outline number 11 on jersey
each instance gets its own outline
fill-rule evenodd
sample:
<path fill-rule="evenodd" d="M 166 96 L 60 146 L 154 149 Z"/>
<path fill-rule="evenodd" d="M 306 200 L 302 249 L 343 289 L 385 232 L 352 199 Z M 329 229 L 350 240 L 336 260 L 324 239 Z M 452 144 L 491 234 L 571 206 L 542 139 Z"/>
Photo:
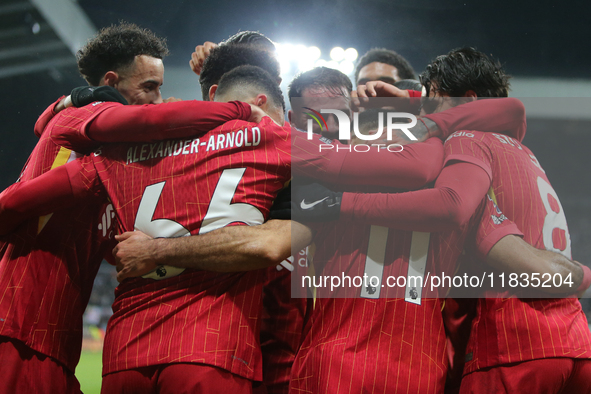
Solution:
<path fill-rule="evenodd" d="M 405 301 L 419 305 L 421 304 L 422 290 L 425 285 L 423 282 L 425 279 L 425 272 L 429 247 L 430 237 L 430 233 L 420 232 L 413 232 L 412 236 L 408 267 L 405 295 Z"/>
<path fill-rule="evenodd" d="M 402 281 L 397 278 L 387 278 L 385 283 L 383 276 L 386 250 L 388 238 L 388 228 L 385 227 L 372 225 L 370 229 L 364 272 L 364 277 L 368 281 L 361 288 L 360 297 L 367 298 L 376 299 L 380 298 L 381 288 L 385 285 L 391 286 L 395 285 L 406 286 L 405 291 L 405 301 L 419 305 L 421 304 L 422 292 L 429 248 L 430 238 L 430 233 L 420 232 L 412 232 L 410 251 L 408 259 L 408 268 L 406 280 Z M 377 284 L 374 278 L 378 278 Z"/>

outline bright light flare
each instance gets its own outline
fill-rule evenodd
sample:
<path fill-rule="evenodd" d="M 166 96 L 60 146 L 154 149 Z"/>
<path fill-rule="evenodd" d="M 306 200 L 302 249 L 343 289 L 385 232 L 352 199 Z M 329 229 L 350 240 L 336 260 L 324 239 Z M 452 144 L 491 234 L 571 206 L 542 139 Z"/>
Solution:
<path fill-rule="evenodd" d="M 339 69 L 339 63 L 333 60 L 329 61 L 325 64 L 325 67 L 336 69 Z"/>
<path fill-rule="evenodd" d="M 314 46 L 312 46 L 308 48 L 308 57 L 313 60 L 315 60 L 319 59 L 321 55 L 321 51 L 318 47 Z"/>
<path fill-rule="evenodd" d="M 308 57 L 308 48 L 301 44 L 299 44 L 294 46 L 293 59 L 296 61 L 300 61 Z"/>
<path fill-rule="evenodd" d="M 347 75 L 349 75 L 353 72 L 354 68 L 354 64 L 350 61 L 346 60 L 344 60 L 338 65 L 338 69 L 343 73 Z"/>
<path fill-rule="evenodd" d="M 277 57 L 280 62 L 285 61 L 291 61 L 294 51 L 294 46 L 291 44 L 282 44 L 276 43 L 276 47 Z"/>
<path fill-rule="evenodd" d="M 279 58 L 280 67 L 281 75 L 286 75 L 290 73 L 291 69 L 291 62 L 288 60 L 283 59 Z"/>
<path fill-rule="evenodd" d="M 315 62 L 314 60 L 310 58 L 305 58 L 307 59 L 302 59 L 302 60 L 298 62 L 298 68 L 300 72 L 305 72 L 310 70 L 314 68 L 315 66 Z"/>
<path fill-rule="evenodd" d="M 335 47 L 331 50 L 330 55 L 331 59 L 337 62 L 342 61 L 345 55 L 345 51 L 343 48 L 339 47 Z"/>
<path fill-rule="evenodd" d="M 354 48 L 349 48 L 344 51 L 344 59 L 350 62 L 354 62 L 358 57 L 358 53 L 356 49 Z"/>
<path fill-rule="evenodd" d="M 353 62 L 357 59 L 358 53 L 355 48 L 347 48 L 346 50 L 340 47 L 334 47 L 330 52 L 330 60 L 321 59 L 322 51 L 316 46 L 306 46 L 301 44 L 275 43 L 277 56 L 279 62 L 281 67 L 281 75 L 286 76 L 300 72 L 308 71 L 314 68 L 323 66 L 339 70 L 349 76 L 354 70 L 354 66 Z"/>
<path fill-rule="evenodd" d="M 327 61 L 323 59 L 318 59 L 315 63 L 315 67 L 326 67 Z"/>

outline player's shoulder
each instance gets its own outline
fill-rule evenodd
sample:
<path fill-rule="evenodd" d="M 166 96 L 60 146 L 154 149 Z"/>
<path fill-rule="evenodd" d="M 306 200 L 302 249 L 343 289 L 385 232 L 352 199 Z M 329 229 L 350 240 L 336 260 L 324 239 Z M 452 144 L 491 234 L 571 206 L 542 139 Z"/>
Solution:
<path fill-rule="evenodd" d="M 479 131 L 473 130 L 460 130 L 453 132 L 446 140 L 446 142 L 451 141 L 455 139 L 471 139 L 478 140 L 484 138 L 485 138 L 487 133 Z"/>
<path fill-rule="evenodd" d="M 451 134 L 445 141 L 445 145 L 456 144 L 472 143 L 490 145 L 495 143 L 500 142 L 506 138 L 511 138 L 500 134 L 489 132 L 480 131 L 472 130 L 460 130 Z"/>
<path fill-rule="evenodd" d="M 527 153 L 530 151 L 516 139 L 507 135 L 493 132 L 473 131 L 457 131 L 449 136 L 445 143 L 446 149 L 450 150 L 458 149 L 467 150 L 472 150 L 477 147 L 481 150 L 487 151 L 493 156 L 499 152 L 508 150 L 513 151 L 522 151 Z"/>
<path fill-rule="evenodd" d="M 85 106 L 79 107 L 69 107 L 62 111 L 57 114 L 57 116 L 62 115 L 66 115 L 66 116 L 74 114 L 82 115 L 85 114 L 93 114 L 103 109 L 114 107 L 120 107 L 124 106 L 122 103 L 114 102 L 97 101 L 92 103 Z"/>
<path fill-rule="evenodd" d="M 505 134 L 489 132 L 484 133 L 480 132 L 483 134 L 483 141 L 494 150 L 499 149 L 505 149 L 510 148 L 518 150 L 524 150 L 525 146 L 523 146 L 521 142 L 514 138 Z"/>
<path fill-rule="evenodd" d="M 63 125 L 84 124 L 104 110 L 108 108 L 123 106 L 123 104 L 114 102 L 95 102 L 82 107 L 70 107 L 57 113 L 48 126 L 57 125 Z"/>

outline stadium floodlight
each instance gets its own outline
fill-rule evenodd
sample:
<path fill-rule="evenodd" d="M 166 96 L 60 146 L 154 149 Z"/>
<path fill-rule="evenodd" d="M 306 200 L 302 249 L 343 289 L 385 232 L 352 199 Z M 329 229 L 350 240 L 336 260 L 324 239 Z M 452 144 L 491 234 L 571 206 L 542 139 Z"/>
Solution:
<path fill-rule="evenodd" d="M 293 56 L 294 50 L 294 46 L 291 44 L 282 44 L 276 43 L 277 57 L 280 62 L 287 62 L 291 61 Z"/>
<path fill-rule="evenodd" d="M 314 46 L 310 47 L 306 47 L 302 45 L 297 45 L 295 49 L 296 54 L 297 58 L 298 66 L 299 71 L 303 72 L 311 70 L 315 66 L 315 62 L 320 56 L 320 49 Z"/>
<path fill-rule="evenodd" d="M 344 49 L 340 47 L 335 47 L 331 50 L 330 55 L 331 59 L 336 62 L 343 60 L 345 53 Z"/>
<path fill-rule="evenodd" d="M 330 60 L 321 59 L 322 51 L 316 46 L 306 46 L 301 44 L 275 43 L 277 57 L 281 67 L 281 73 L 284 77 L 289 77 L 297 72 L 305 72 L 317 67 L 327 67 L 339 70 L 346 74 L 350 74 L 354 68 L 353 62 L 357 57 L 357 51 L 353 48 L 344 49 L 340 47 L 334 47 L 330 52 Z"/>
<path fill-rule="evenodd" d="M 301 72 L 305 72 L 310 70 L 314 68 L 315 66 L 315 61 L 312 59 L 308 57 L 303 59 L 298 62 L 298 70 Z"/>
<path fill-rule="evenodd" d="M 315 67 L 326 67 L 327 61 L 323 59 L 318 59 L 315 63 Z"/>
<path fill-rule="evenodd" d="M 339 65 L 338 69 L 343 73 L 347 75 L 349 75 L 353 72 L 354 68 L 354 64 L 350 61 L 346 60 L 343 60 L 343 61 L 339 63 Z"/>
<path fill-rule="evenodd" d="M 280 65 L 281 75 L 286 76 L 290 73 L 291 69 L 291 65 L 292 55 L 294 51 L 294 46 L 291 44 L 273 43 L 275 44 L 277 60 L 279 61 Z"/>
<path fill-rule="evenodd" d="M 344 51 L 344 59 L 350 62 L 354 62 L 358 57 L 358 51 L 354 48 L 349 48 Z"/>
<path fill-rule="evenodd" d="M 279 58 L 280 67 L 281 75 L 286 75 L 290 73 L 291 67 L 291 62 L 288 60 Z"/>
<path fill-rule="evenodd" d="M 299 45 L 295 45 L 293 53 L 292 58 L 293 59 L 299 62 L 307 58 L 308 56 L 308 48 L 301 44 L 297 44 Z"/>
<path fill-rule="evenodd" d="M 336 69 L 339 69 L 339 63 L 333 60 L 329 61 L 325 64 L 325 67 Z"/>
<path fill-rule="evenodd" d="M 318 47 L 314 46 L 310 46 L 307 50 L 307 55 L 310 59 L 315 60 L 319 59 L 321 55 L 321 51 Z"/>

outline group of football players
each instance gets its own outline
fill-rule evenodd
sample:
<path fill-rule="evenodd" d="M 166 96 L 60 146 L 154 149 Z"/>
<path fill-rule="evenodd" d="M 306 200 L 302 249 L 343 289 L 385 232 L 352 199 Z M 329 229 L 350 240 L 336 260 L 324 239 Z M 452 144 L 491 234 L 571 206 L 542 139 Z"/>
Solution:
<path fill-rule="evenodd" d="M 103 393 L 484 393 L 591 393 L 591 333 L 577 297 L 591 285 L 591 270 L 571 259 L 570 238 L 563 209 L 538 160 L 521 142 L 527 130 L 522 102 L 508 97 L 509 79 L 498 62 L 473 48 L 458 48 L 434 59 L 419 76 L 402 56 L 388 49 L 372 49 L 358 60 L 354 83 L 340 71 L 321 66 L 297 75 L 289 85 L 289 112 L 279 85 L 282 79 L 273 42 L 258 32 L 241 32 L 218 44 L 206 42 L 195 49 L 189 64 L 199 78 L 203 100 L 163 99 L 159 90 L 164 78 L 165 41 L 148 30 L 125 22 L 103 29 L 78 52 L 78 67 L 88 84 L 53 102 L 35 123 L 38 140 L 17 182 L 0 194 L 0 376 L 9 393 L 80 393 L 74 372 L 82 349 L 82 316 L 103 257 L 116 266 L 119 281 L 103 347 Z M 388 278 L 432 277 L 461 272 L 479 276 L 488 272 L 524 275 L 529 281 L 520 288 L 473 289 L 472 298 L 451 298 L 451 289 L 412 285 L 384 286 Z M 378 284 L 302 288 L 292 276 L 310 274 L 315 277 L 378 277 Z M 408 112 L 418 119 L 403 132 L 381 133 L 379 118 L 389 111 Z M 359 127 L 355 140 L 342 139 L 340 113 Z M 549 287 L 535 286 L 533 278 L 565 278 Z M 390 98 L 387 104 L 375 104 L 374 98 Z M 285 259 L 294 253 L 304 264 Z M 386 149 L 395 140 L 399 150 Z M 350 149 L 358 142 L 368 149 Z"/>

